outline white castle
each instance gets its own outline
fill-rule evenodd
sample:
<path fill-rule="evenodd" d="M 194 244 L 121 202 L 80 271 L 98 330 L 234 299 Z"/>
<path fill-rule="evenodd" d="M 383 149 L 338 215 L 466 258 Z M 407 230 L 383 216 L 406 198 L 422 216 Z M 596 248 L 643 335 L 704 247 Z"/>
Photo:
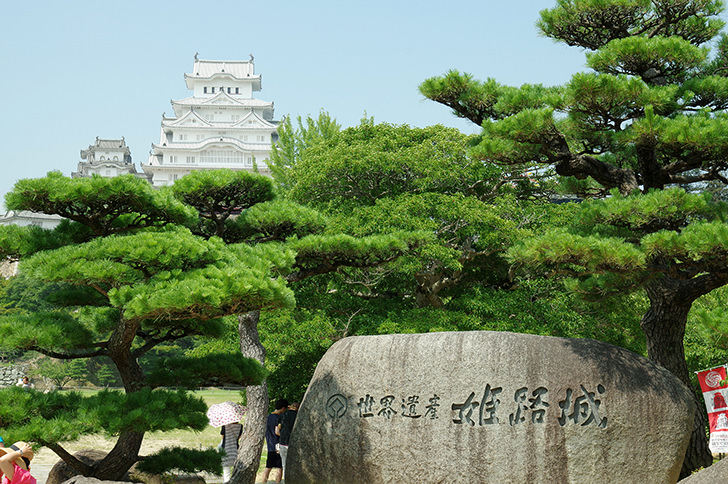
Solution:
<path fill-rule="evenodd" d="M 194 170 L 225 169 L 256 171 L 264 175 L 271 175 L 267 164 L 273 143 L 277 140 L 277 121 L 273 121 L 274 111 L 273 103 L 254 98 L 253 93 L 261 90 L 261 76 L 255 74 L 252 53 L 249 61 L 218 61 L 202 60 L 195 54 L 193 72 L 185 75 L 186 87 L 192 91 L 192 97 L 171 102 L 175 117 L 162 116 L 160 142 L 153 145 L 147 163 L 141 163 L 142 173 L 138 173 L 131 159 L 131 152 L 124 139 L 96 139 L 94 143 L 80 153 L 82 159 L 72 177 L 90 177 L 95 174 L 104 177 L 113 177 L 127 173 L 146 179 L 154 186 L 172 185 L 174 181 Z M 33 225 L 52 229 L 63 219 L 59 216 L 10 211 L 0 217 L 0 224 Z"/>
<path fill-rule="evenodd" d="M 84 150 L 81 150 L 81 157 L 84 161 L 78 162 L 78 171 L 71 173 L 71 178 L 85 177 L 89 177 L 95 174 L 104 177 L 112 177 L 123 174 L 130 173 L 140 177 L 145 178 L 145 176 L 138 174 L 134 165 L 132 162 L 130 150 L 125 141 L 124 136 L 120 139 L 100 139 L 97 137 L 94 143 Z"/>
<path fill-rule="evenodd" d="M 261 90 L 261 76 L 255 74 L 252 53 L 249 61 L 220 61 L 200 60 L 196 54 L 192 74 L 185 74 L 186 87 L 192 91 L 192 96 L 185 99 L 171 101 L 174 117 L 162 116 L 160 142 L 152 145 L 148 162 L 140 165 L 154 186 L 172 185 L 176 180 L 194 170 L 225 168 L 254 171 L 269 176 L 268 162 L 272 142 L 276 140 L 276 123 L 273 119 L 274 112 L 273 103 L 254 98 L 253 93 Z"/>

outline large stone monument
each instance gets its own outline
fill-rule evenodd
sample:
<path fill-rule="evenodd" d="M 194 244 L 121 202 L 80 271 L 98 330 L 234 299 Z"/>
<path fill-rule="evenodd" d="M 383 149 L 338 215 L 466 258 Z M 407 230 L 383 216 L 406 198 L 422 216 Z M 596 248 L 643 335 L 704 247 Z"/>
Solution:
<path fill-rule="evenodd" d="M 291 439 L 286 470 L 286 484 L 517 483 L 567 484 L 602 483 L 636 484 L 641 483 L 674 484 L 677 480 L 692 427 L 695 406 L 691 391 L 666 370 L 627 350 L 593 340 L 557 338 L 499 332 L 458 332 L 344 338 L 331 347 L 319 364 L 301 406 Z"/>

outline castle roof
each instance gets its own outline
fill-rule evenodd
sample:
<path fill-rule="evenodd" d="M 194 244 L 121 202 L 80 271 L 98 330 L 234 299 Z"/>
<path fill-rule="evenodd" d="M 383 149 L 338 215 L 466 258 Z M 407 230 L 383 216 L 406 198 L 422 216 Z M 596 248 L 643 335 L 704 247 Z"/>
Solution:
<path fill-rule="evenodd" d="M 219 136 L 199 141 L 187 142 L 177 142 L 167 145 L 160 145 L 152 142 L 152 150 L 155 151 L 163 150 L 167 152 L 180 151 L 198 151 L 213 146 L 234 146 L 245 151 L 256 151 L 269 148 L 266 146 L 242 141 L 238 139 L 226 136 Z"/>
<path fill-rule="evenodd" d="M 193 107 L 209 106 L 242 107 L 272 107 L 274 102 L 260 100 L 253 98 L 241 98 L 229 95 L 223 92 L 207 98 L 191 97 L 179 100 L 171 100 L 172 106 Z"/>
<path fill-rule="evenodd" d="M 251 54 L 251 60 L 247 61 L 224 61 L 204 60 L 198 59 L 196 55 L 192 74 L 185 74 L 185 79 L 187 87 L 191 89 L 195 81 L 200 80 L 207 80 L 219 77 L 225 77 L 240 81 L 245 80 L 253 82 L 253 90 L 261 90 L 261 75 L 254 75 L 254 66 Z"/>

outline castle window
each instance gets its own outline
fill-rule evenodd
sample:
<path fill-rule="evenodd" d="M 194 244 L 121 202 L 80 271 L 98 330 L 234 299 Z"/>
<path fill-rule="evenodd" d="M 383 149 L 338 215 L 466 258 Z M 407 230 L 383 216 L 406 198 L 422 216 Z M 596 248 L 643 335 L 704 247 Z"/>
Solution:
<path fill-rule="evenodd" d="M 203 93 L 207 94 L 206 93 L 208 92 L 208 88 L 206 86 L 204 87 L 203 88 Z"/>

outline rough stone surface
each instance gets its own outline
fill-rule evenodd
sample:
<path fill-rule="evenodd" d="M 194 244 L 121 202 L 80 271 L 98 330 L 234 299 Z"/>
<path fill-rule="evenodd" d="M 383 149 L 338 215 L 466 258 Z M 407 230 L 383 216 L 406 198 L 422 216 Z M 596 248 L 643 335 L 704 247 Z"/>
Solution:
<path fill-rule="evenodd" d="M 670 373 L 632 352 L 593 340 L 557 338 L 499 332 L 457 332 L 344 338 L 332 346 L 320 362 L 301 405 L 292 436 L 286 467 L 286 484 L 517 483 L 561 484 L 606 483 L 635 484 L 674 484 L 677 480 L 692 426 L 695 407 L 691 391 Z"/>
<path fill-rule="evenodd" d="M 108 481 L 100 480 L 96 478 L 80 476 L 75 476 L 62 483 L 65 484 L 130 484 L 125 481 Z"/>
<path fill-rule="evenodd" d="M 684 479 L 679 481 L 679 484 L 711 484 L 728 483 L 728 459 L 724 459 L 709 467 L 698 472 Z"/>
<path fill-rule="evenodd" d="M 50 470 L 46 480 L 45 484 L 60 484 L 78 475 L 77 471 L 64 461 L 60 460 Z M 83 463 L 91 465 L 103 459 L 106 455 L 106 453 L 102 451 L 93 449 L 79 450 L 73 455 L 76 457 Z"/>
<path fill-rule="evenodd" d="M 0 387 L 8 387 L 15 386 L 20 378 L 21 379 L 25 376 L 27 376 L 28 368 L 22 365 L 20 366 L 0 366 Z"/>
<path fill-rule="evenodd" d="M 134 465 L 129 472 L 129 477 L 132 482 L 140 482 L 146 484 L 205 484 L 205 480 L 202 476 L 195 474 L 182 474 L 176 475 L 172 474 L 158 475 L 139 472 Z"/>

